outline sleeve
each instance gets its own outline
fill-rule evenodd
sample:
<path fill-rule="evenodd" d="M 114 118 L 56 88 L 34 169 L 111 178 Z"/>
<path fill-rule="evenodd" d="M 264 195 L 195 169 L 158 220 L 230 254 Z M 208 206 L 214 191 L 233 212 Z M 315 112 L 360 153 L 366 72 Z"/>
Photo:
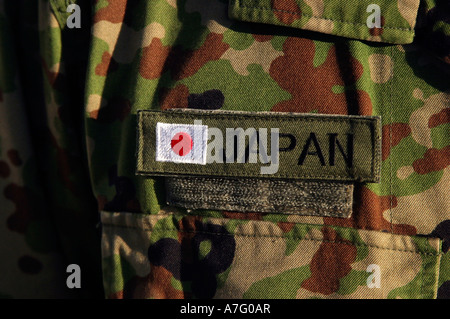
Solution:
<path fill-rule="evenodd" d="M 82 119 L 84 62 L 87 58 L 83 47 L 88 45 L 89 27 L 71 30 L 62 25 L 57 17 L 58 12 L 66 11 L 65 1 L 10 1 L 0 0 L 0 196 L 1 224 L 4 230 L 0 231 L 1 241 L 9 244 L 0 246 L 1 265 L 0 280 L 0 296 L 12 298 L 42 298 L 103 297 L 101 274 L 97 207 L 91 191 L 84 151 Z M 67 268 L 72 264 L 79 265 L 81 289 L 69 289 Z M 88 11 L 82 13 L 89 17 Z"/>

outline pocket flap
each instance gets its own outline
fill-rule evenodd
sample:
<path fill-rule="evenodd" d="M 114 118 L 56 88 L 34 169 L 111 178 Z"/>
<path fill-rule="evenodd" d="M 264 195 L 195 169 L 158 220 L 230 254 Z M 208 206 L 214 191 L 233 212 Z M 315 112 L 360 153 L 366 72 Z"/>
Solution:
<path fill-rule="evenodd" d="M 229 0 L 229 18 L 251 22 L 287 26 L 294 28 L 309 30 L 327 34 L 368 41 L 404 44 L 413 42 L 414 30 L 420 0 L 400 0 L 396 1 L 388 0 L 352 0 L 348 1 L 324 0 Z"/>
<path fill-rule="evenodd" d="M 405 298 L 436 298 L 442 242 L 439 238 L 432 238 L 394 234 L 326 225 L 223 218 L 187 215 L 168 207 L 158 214 L 148 215 L 123 212 L 101 212 L 103 226 L 102 249 L 105 291 L 108 298 L 189 298 L 261 299 L 354 298 L 358 299 Z"/>

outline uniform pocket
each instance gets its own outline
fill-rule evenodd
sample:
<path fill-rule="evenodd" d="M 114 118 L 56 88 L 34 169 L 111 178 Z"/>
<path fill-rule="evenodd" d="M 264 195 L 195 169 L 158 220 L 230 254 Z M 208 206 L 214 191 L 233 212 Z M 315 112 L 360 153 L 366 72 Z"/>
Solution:
<path fill-rule="evenodd" d="M 193 216 L 169 208 L 156 215 L 152 215 L 117 212 L 101 212 L 103 228 L 102 248 L 105 292 L 108 298 L 322 298 L 435 298 L 441 250 L 441 239 L 401 235 L 380 232 L 324 225 Z"/>

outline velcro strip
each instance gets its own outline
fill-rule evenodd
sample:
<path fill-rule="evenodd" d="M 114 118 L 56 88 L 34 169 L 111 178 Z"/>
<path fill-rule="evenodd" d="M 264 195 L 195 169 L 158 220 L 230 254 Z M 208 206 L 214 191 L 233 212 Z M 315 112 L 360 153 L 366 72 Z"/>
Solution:
<path fill-rule="evenodd" d="M 167 204 L 188 209 L 201 209 L 224 210 L 242 212 L 281 213 L 285 214 L 306 215 L 326 217 L 335 217 L 348 218 L 352 213 L 353 185 L 349 183 L 339 182 L 320 182 L 280 180 L 249 178 L 225 178 L 203 177 L 167 177 L 165 181 L 166 185 Z"/>

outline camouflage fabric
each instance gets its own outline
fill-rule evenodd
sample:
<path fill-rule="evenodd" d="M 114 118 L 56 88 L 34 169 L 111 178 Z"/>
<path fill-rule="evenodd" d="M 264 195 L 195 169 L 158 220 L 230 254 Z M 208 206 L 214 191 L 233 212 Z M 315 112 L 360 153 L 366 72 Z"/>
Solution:
<path fill-rule="evenodd" d="M 1 297 L 212 298 L 450 298 L 450 136 L 449 132 L 450 86 L 450 13 L 448 0 L 348 1 L 326 0 L 157 0 L 147 1 L 107 0 L 89 1 L 41 0 L 29 2 L 0 0 L 0 184 L 1 236 L 0 293 Z M 264 111 L 382 116 L 381 183 L 354 183 L 352 215 L 348 218 L 208 210 L 186 210 L 166 204 L 164 178 L 136 176 L 136 115 L 139 110 L 163 110 L 171 108 L 184 108 L 260 112 Z M 73 263 L 81 266 L 83 285 L 79 291 L 65 288 L 66 266 Z M 68 28 L 67 4 L 76 3 L 81 7 L 81 28 Z M 369 28 L 365 25 L 371 3 L 381 8 L 381 26 Z M 370 284 L 374 269 L 380 270 L 380 286 Z"/>

